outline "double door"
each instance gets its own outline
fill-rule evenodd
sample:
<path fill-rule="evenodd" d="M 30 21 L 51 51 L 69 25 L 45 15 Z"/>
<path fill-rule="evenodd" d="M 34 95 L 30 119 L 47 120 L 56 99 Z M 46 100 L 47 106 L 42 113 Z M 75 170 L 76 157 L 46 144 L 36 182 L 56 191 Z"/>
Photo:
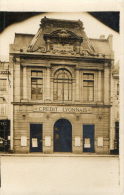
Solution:
<path fill-rule="evenodd" d="M 72 152 L 72 126 L 70 122 L 68 120 L 64 119 L 60 119 L 55 123 L 54 128 L 54 152 Z"/>

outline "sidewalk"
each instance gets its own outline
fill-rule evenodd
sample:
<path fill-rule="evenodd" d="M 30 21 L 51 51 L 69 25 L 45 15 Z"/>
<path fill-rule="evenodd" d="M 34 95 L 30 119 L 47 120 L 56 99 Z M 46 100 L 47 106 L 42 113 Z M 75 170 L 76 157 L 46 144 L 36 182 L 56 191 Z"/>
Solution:
<path fill-rule="evenodd" d="M 100 195 L 120 195 L 119 176 L 119 159 L 108 155 L 102 156 L 90 155 L 66 154 L 60 155 L 62 154 L 46 154 L 38 155 L 36 154 L 31 157 L 32 154 L 24 154 L 23 159 L 19 153 L 15 155 L 1 156 L 1 195 L 35 195 L 33 194 L 40 195 Z M 83 158 L 77 158 L 81 156 Z"/>
<path fill-rule="evenodd" d="M 13 156 L 18 157 L 115 157 L 119 158 L 119 155 L 102 154 L 90 153 L 91 154 L 87 153 L 78 154 L 72 153 L 66 153 L 62 152 L 64 153 L 53 153 L 49 154 L 43 153 L 23 153 L 25 154 L 21 153 L 11 153 L 13 154 L 7 153 L 0 153 L 0 157 L 4 156 L 8 157 L 6 156 L 15 157 Z"/>

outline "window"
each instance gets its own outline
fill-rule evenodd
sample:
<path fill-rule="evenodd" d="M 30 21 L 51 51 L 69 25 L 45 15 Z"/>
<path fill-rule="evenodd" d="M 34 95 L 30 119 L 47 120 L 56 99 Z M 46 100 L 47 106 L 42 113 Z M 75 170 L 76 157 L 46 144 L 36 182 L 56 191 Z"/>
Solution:
<path fill-rule="evenodd" d="M 0 79 L 0 91 L 6 91 L 7 89 L 7 85 L 6 84 L 7 80 L 5 79 Z"/>
<path fill-rule="evenodd" d="M 71 73 L 67 70 L 63 68 L 61 69 L 60 69 L 57 71 L 56 72 L 54 76 L 54 80 L 53 93 L 53 98 L 54 100 L 63 101 L 71 101 L 72 99 L 72 77 Z"/>
<path fill-rule="evenodd" d="M 117 84 L 117 95 L 119 95 L 119 84 Z"/>
<path fill-rule="evenodd" d="M 118 155 L 119 152 L 119 122 L 117 120 L 115 123 L 115 148 Z"/>
<path fill-rule="evenodd" d="M 83 100 L 86 101 L 93 101 L 94 99 L 94 74 L 88 73 L 84 73 L 83 76 Z"/>
<path fill-rule="evenodd" d="M 43 98 L 43 72 L 41 71 L 31 71 L 31 98 L 34 100 L 42 100 Z"/>

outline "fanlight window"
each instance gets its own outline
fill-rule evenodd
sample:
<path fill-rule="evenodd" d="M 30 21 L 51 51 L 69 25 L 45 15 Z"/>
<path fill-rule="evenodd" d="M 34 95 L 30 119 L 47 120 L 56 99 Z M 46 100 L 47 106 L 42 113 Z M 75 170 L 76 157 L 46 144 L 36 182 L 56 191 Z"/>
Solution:
<path fill-rule="evenodd" d="M 57 70 L 54 76 L 53 91 L 53 99 L 59 101 L 71 101 L 72 99 L 72 77 L 71 73 L 67 70 L 63 68 L 58 70 Z"/>

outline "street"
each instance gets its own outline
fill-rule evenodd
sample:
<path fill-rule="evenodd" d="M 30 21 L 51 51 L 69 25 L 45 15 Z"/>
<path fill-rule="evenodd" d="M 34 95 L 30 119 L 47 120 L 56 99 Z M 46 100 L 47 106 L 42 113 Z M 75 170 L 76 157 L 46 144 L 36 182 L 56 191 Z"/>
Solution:
<path fill-rule="evenodd" d="M 103 156 L 99 157 L 89 156 L 69 156 L 71 157 L 65 156 L 54 156 L 38 156 L 34 157 L 30 156 L 26 157 L 27 156 L 1 156 L 1 195 L 62 195 L 119 195 L 119 161 L 118 157 L 107 157 Z"/>

